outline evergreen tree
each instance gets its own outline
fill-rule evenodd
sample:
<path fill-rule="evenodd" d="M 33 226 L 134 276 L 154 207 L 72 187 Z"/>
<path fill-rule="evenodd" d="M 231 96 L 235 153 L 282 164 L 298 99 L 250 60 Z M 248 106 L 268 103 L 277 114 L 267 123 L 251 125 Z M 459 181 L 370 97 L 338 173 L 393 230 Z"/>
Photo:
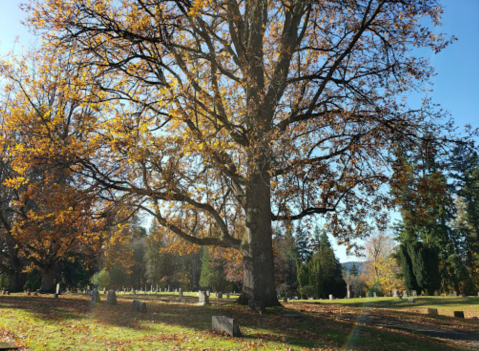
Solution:
<path fill-rule="evenodd" d="M 215 291 L 224 291 L 224 290 L 228 284 L 225 277 L 224 267 L 226 262 L 224 260 L 214 259 L 209 252 L 208 248 L 203 248 L 203 253 L 201 259 L 201 273 L 199 283 L 201 287 L 211 287 Z"/>
<path fill-rule="evenodd" d="M 325 298 L 330 294 L 340 298 L 346 296 L 346 284 L 342 276 L 342 267 L 335 255 L 327 236 L 325 232 L 319 232 L 316 228 L 316 236 L 319 243 L 308 262 L 302 263 L 298 259 L 298 280 L 300 287 L 300 291 L 303 296 L 318 297 Z"/>
<path fill-rule="evenodd" d="M 459 257 L 461 250 L 461 235 L 450 226 L 455 209 L 451 188 L 443 171 L 445 162 L 445 155 L 439 151 L 439 147 L 431 142 L 426 132 L 423 144 L 419 146 L 417 150 L 403 151 L 398 151 L 397 162 L 402 170 L 396 173 L 397 187 L 392 190 L 401 209 L 402 223 L 399 228 L 397 240 L 403 245 L 400 254 L 403 271 L 407 286 L 416 286 L 410 272 L 415 276 L 416 283 L 419 290 L 427 289 L 429 293 L 441 287 L 444 292 L 451 288 L 459 290 L 458 284 L 464 271 L 464 266 Z M 440 277 L 439 286 L 436 278 Z M 436 272 L 439 266 L 439 274 Z"/>
<path fill-rule="evenodd" d="M 419 291 L 419 286 L 417 282 L 416 277 L 414 274 L 412 262 L 410 257 L 408 251 L 406 244 L 401 244 L 399 250 L 399 256 L 403 274 L 405 285 L 408 290 L 414 290 Z"/>
<path fill-rule="evenodd" d="M 355 263 L 353 261 L 353 265 L 352 263 L 349 273 L 349 274 L 353 276 L 358 276 L 359 272 L 357 268 Z"/>
<path fill-rule="evenodd" d="M 296 231 L 296 252 L 298 259 L 302 262 L 306 262 L 311 258 L 312 254 L 310 240 L 306 231 L 303 230 L 300 225 L 298 225 Z"/>
<path fill-rule="evenodd" d="M 475 293 L 479 288 L 479 275 L 475 273 L 479 271 L 479 157 L 476 151 L 473 151 L 465 145 L 461 145 L 455 149 L 451 158 L 451 164 L 452 176 L 455 193 L 457 197 L 455 202 L 457 210 L 457 217 L 454 223 L 454 229 L 463 235 L 461 255 L 456 255 L 455 260 L 463 260 L 466 268 L 463 276 L 462 283 L 466 293 Z"/>

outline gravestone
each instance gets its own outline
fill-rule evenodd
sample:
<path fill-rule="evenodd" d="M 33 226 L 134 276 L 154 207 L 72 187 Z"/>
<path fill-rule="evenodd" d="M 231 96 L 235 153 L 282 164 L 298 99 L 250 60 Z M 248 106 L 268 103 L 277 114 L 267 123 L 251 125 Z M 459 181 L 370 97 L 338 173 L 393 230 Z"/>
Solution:
<path fill-rule="evenodd" d="M 453 294 L 452 292 L 451 296 L 456 297 L 457 297 L 457 291 L 453 291 Z"/>
<path fill-rule="evenodd" d="M 223 292 L 217 292 L 217 297 L 218 299 L 222 299 L 223 298 L 222 293 Z"/>
<path fill-rule="evenodd" d="M 115 305 L 117 304 L 117 299 L 116 294 L 114 290 L 110 290 L 108 291 L 107 302 L 108 304 Z"/>
<path fill-rule="evenodd" d="M 313 300 L 313 297 L 309 297 L 308 300 Z"/>
<path fill-rule="evenodd" d="M 411 290 L 411 295 L 414 297 L 418 296 L 417 295 L 417 291 L 415 290 Z"/>
<path fill-rule="evenodd" d="M 253 300 L 250 299 L 248 302 L 248 306 L 250 309 L 251 310 L 259 313 L 262 314 L 266 311 L 265 307 L 265 303 L 261 301 L 257 301 Z"/>
<path fill-rule="evenodd" d="M 415 301 L 413 298 L 408 298 L 407 302 L 412 303 L 416 302 Z"/>
<path fill-rule="evenodd" d="M 212 329 L 222 331 L 233 337 L 237 337 L 241 336 L 241 332 L 237 323 L 234 319 L 223 316 L 213 316 L 212 319 Z"/>
<path fill-rule="evenodd" d="M 168 290 L 166 291 L 170 292 L 170 285 L 168 285 Z"/>
<path fill-rule="evenodd" d="M 142 301 L 137 300 L 133 300 L 132 309 L 135 311 L 142 313 L 146 313 L 147 311 L 146 303 Z"/>
<path fill-rule="evenodd" d="M 397 289 L 393 289 L 392 292 L 393 297 L 398 297 L 398 290 Z"/>
<path fill-rule="evenodd" d="M 329 296 L 329 300 L 334 300 L 334 297 L 331 293 Z"/>
<path fill-rule="evenodd" d="M 209 298 L 205 291 L 199 291 L 199 297 L 198 295 L 199 300 L 198 305 L 210 305 L 209 300 Z"/>
<path fill-rule="evenodd" d="M 438 311 L 437 308 L 428 308 L 428 314 L 431 315 L 436 315 L 436 316 L 438 315 Z"/>
<path fill-rule="evenodd" d="M 226 296 L 227 299 L 230 299 L 230 293 L 227 293 Z"/>
<path fill-rule="evenodd" d="M 403 297 L 408 297 L 408 291 L 407 290 L 403 290 Z"/>
<path fill-rule="evenodd" d="M 56 295 L 60 295 L 60 283 L 57 283 L 56 286 Z"/>
<path fill-rule="evenodd" d="M 105 286 L 103 289 L 103 293 L 104 295 L 107 294 Z"/>
<path fill-rule="evenodd" d="M 464 312 L 462 311 L 454 311 L 454 317 L 456 318 L 460 318 L 464 319 L 465 318 L 464 316 Z"/>
<path fill-rule="evenodd" d="M 0 342 L 0 350 L 19 350 L 20 348 L 20 346 L 17 346 L 14 344 L 6 342 Z"/>
<path fill-rule="evenodd" d="M 183 292 L 180 288 L 179 290 L 179 296 L 182 297 L 183 297 Z"/>
<path fill-rule="evenodd" d="M 377 299 L 377 293 L 375 292 L 373 294 L 375 299 L 376 297 Z"/>
<path fill-rule="evenodd" d="M 100 298 L 100 294 L 99 291 L 95 290 L 93 290 L 91 294 L 91 301 L 94 303 L 99 303 L 101 302 Z"/>
<path fill-rule="evenodd" d="M 286 297 L 284 297 L 283 300 L 283 302 L 287 303 L 288 302 L 288 298 Z"/>

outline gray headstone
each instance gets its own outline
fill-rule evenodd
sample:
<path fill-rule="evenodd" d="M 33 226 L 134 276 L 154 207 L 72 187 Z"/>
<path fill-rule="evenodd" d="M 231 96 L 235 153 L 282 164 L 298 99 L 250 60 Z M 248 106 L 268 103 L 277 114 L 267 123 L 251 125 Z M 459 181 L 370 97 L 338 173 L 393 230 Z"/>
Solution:
<path fill-rule="evenodd" d="M 248 302 L 248 306 L 251 310 L 259 313 L 262 314 L 266 311 L 265 307 L 265 303 L 262 301 L 257 301 L 250 299 Z"/>
<path fill-rule="evenodd" d="M 417 291 L 415 290 L 411 290 L 411 295 L 414 297 L 418 296 L 417 295 Z"/>
<path fill-rule="evenodd" d="M 133 310 L 138 312 L 145 313 L 147 312 L 146 303 L 142 301 L 137 300 L 133 300 L 132 308 Z"/>
<path fill-rule="evenodd" d="M 464 316 L 464 312 L 462 311 L 454 311 L 454 317 L 456 318 L 460 318 L 464 319 L 465 318 Z"/>
<path fill-rule="evenodd" d="M 209 298 L 205 291 L 199 291 L 199 295 L 198 296 L 199 300 L 198 305 L 209 305 Z"/>
<path fill-rule="evenodd" d="M 230 299 L 230 293 L 227 293 L 226 296 L 227 299 Z"/>
<path fill-rule="evenodd" d="M 223 296 L 222 292 L 217 292 L 217 297 L 218 299 L 222 299 L 223 298 L 222 294 Z"/>
<path fill-rule="evenodd" d="M 112 305 L 116 305 L 117 303 L 117 299 L 116 294 L 114 290 L 109 290 L 108 292 L 107 299 L 107 303 Z"/>
<path fill-rule="evenodd" d="M 453 294 L 452 292 L 451 296 L 456 297 L 457 297 L 457 291 L 453 291 Z"/>
<path fill-rule="evenodd" d="M 392 292 L 393 297 L 398 297 L 398 290 L 397 289 L 393 289 Z"/>
<path fill-rule="evenodd" d="M 95 303 L 99 303 L 101 302 L 100 297 L 99 291 L 95 290 L 93 290 L 91 294 L 91 301 Z"/>
<path fill-rule="evenodd" d="M 331 293 L 329 296 L 329 300 L 334 300 L 334 297 Z"/>
<path fill-rule="evenodd" d="M 438 311 L 437 308 L 428 308 L 428 314 L 431 315 L 436 315 L 436 316 L 438 315 Z"/>
<path fill-rule="evenodd" d="M 375 291 L 373 294 L 376 299 L 377 297 L 377 293 Z"/>
<path fill-rule="evenodd" d="M 56 285 L 56 294 L 59 295 L 60 295 L 60 285 L 58 282 Z"/>
<path fill-rule="evenodd" d="M 408 298 L 407 302 L 412 303 L 416 302 L 415 301 L 413 298 Z"/>
<path fill-rule="evenodd" d="M 212 319 L 212 329 L 222 331 L 233 337 L 237 337 L 241 336 L 241 332 L 237 323 L 234 319 L 223 316 L 213 316 Z"/>
<path fill-rule="evenodd" d="M 183 292 L 180 288 L 179 292 L 179 296 L 182 297 L 183 297 Z"/>
<path fill-rule="evenodd" d="M 20 346 L 16 346 L 15 344 L 10 343 L 1 341 L 0 344 L 0 350 L 19 350 L 20 348 Z"/>
<path fill-rule="evenodd" d="M 408 297 L 408 291 L 407 290 L 403 290 L 403 297 Z"/>

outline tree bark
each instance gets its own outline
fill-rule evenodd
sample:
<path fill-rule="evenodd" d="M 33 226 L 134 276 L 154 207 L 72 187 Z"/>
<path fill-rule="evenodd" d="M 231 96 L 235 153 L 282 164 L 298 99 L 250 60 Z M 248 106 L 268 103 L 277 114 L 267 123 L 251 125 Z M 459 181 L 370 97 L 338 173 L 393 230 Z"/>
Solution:
<path fill-rule="evenodd" d="M 43 268 L 39 271 L 41 271 L 41 284 L 40 291 L 46 293 L 51 293 L 55 292 L 55 285 L 54 278 L 55 280 L 54 269 L 51 267 L 46 267 L 48 268 Z"/>
<path fill-rule="evenodd" d="M 241 246 L 241 250 L 244 261 L 244 266 L 243 289 L 239 302 L 243 304 L 247 304 L 253 301 L 264 303 L 265 307 L 277 306 L 280 305 L 276 293 L 274 275 L 274 267 L 272 241 L 271 211 L 270 196 L 270 180 L 267 172 L 258 170 L 251 178 L 248 185 L 246 193 L 246 228 L 244 237 Z"/>
<path fill-rule="evenodd" d="M 21 272 L 21 270 L 17 271 L 16 270 L 12 270 L 9 275 L 9 280 L 8 289 L 6 289 L 10 292 L 19 292 L 23 291 L 24 286 L 26 282 L 26 274 Z"/>

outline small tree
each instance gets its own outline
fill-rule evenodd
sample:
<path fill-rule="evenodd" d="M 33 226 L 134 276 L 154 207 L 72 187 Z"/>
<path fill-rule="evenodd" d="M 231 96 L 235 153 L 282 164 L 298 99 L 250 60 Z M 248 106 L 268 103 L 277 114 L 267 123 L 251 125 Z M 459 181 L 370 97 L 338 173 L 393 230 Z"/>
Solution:
<path fill-rule="evenodd" d="M 109 285 L 110 281 L 110 277 L 108 271 L 104 270 L 101 270 L 93 275 L 90 281 L 92 284 L 98 286 L 99 290 L 105 288 Z"/>

